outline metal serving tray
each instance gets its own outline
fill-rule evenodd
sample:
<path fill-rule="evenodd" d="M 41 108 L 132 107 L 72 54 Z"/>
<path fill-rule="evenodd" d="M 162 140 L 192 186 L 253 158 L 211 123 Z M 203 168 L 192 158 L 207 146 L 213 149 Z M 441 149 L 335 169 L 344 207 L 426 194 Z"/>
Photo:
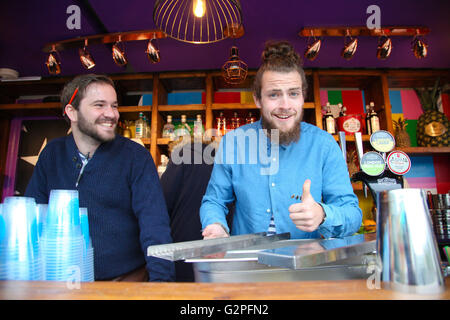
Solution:
<path fill-rule="evenodd" d="M 265 232 L 253 234 L 241 235 L 220 238 L 182 242 L 160 245 L 149 246 L 147 249 L 147 255 L 173 261 L 184 260 L 190 258 L 199 257 L 235 249 L 240 249 L 257 245 L 265 245 L 273 242 L 290 238 L 290 233 L 286 233 L 267 236 Z"/>
<path fill-rule="evenodd" d="M 301 267 L 297 269 L 293 269 L 286 267 L 277 267 L 259 263 L 258 258 L 259 254 L 264 251 L 268 251 L 279 248 L 304 246 L 318 243 L 324 240 L 316 239 L 292 239 L 288 240 L 282 240 L 266 244 L 257 245 L 237 250 L 231 250 L 218 254 L 186 259 L 186 263 L 192 263 L 196 282 L 256 282 L 291 281 L 334 280 L 359 279 L 363 279 L 368 277 L 367 270 L 367 264 L 375 258 L 373 252 L 367 254 L 357 255 L 340 260 L 310 267 Z M 375 234 L 371 235 L 358 236 L 365 240 L 370 241 L 375 238 Z"/>
<path fill-rule="evenodd" d="M 258 263 L 267 265 L 292 269 L 297 269 L 316 266 L 360 256 L 376 251 L 376 240 L 367 241 L 369 237 L 373 239 L 373 236 L 366 236 L 361 234 L 342 238 L 320 240 L 312 242 L 272 249 L 264 250 L 258 253 Z"/>

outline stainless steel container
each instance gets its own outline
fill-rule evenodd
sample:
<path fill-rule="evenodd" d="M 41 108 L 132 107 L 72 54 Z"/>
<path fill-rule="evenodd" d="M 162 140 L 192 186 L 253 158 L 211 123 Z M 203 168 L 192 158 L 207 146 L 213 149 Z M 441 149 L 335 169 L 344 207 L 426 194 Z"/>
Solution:
<path fill-rule="evenodd" d="M 439 293 L 444 291 L 444 282 L 439 253 L 424 192 L 420 189 L 398 189 L 381 193 L 381 207 L 378 213 L 377 222 L 377 247 L 378 257 L 382 264 L 382 280 L 387 282 L 392 289 L 408 293 L 431 294 Z"/>

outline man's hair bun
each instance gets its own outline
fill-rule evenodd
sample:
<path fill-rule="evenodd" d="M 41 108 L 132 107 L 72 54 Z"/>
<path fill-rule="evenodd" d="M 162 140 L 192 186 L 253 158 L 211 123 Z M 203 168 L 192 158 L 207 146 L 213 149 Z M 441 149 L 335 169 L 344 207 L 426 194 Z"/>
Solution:
<path fill-rule="evenodd" d="M 275 60 L 284 60 L 288 64 L 301 64 L 301 58 L 290 43 L 286 41 L 280 42 L 267 42 L 265 48 L 262 54 L 262 63 L 265 64 L 270 63 Z"/>

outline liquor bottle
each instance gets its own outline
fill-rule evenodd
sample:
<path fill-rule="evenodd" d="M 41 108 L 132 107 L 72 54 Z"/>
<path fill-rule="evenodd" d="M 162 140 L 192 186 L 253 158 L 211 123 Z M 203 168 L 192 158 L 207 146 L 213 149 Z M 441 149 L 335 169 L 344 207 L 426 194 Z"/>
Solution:
<path fill-rule="evenodd" d="M 223 115 L 223 112 L 220 112 L 220 114 L 218 118 L 216 118 L 216 123 L 217 121 L 216 127 L 217 133 L 219 136 L 223 136 L 226 134 L 227 130 L 226 123 L 226 119 Z"/>
<path fill-rule="evenodd" d="M 191 129 L 189 125 L 187 124 L 186 119 L 186 115 L 181 115 L 181 122 L 177 127 L 175 131 L 175 135 L 177 139 L 178 138 L 184 136 L 190 136 L 191 134 Z"/>
<path fill-rule="evenodd" d="M 169 162 L 169 158 L 166 155 L 162 154 L 160 160 L 161 160 L 161 164 L 157 167 L 157 170 L 159 177 L 160 178 L 167 168 L 168 162 Z"/>
<path fill-rule="evenodd" d="M 253 123 L 256 121 L 256 118 L 252 116 L 252 112 L 249 112 L 249 113 L 245 120 L 246 122 L 246 124 Z"/>
<path fill-rule="evenodd" d="M 129 121 L 125 120 L 124 126 L 126 127 L 123 130 L 123 136 L 127 138 L 132 138 L 132 136 L 130 128 Z"/>
<path fill-rule="evenodd" d="M 339 117 L 347 116 L 346 115 L 346 107 L 344 106 L 340 103 L 338 105 L 340 111 L 339 112 Z"/>
<path fill-rule="evenodd" d="M 144 126 L 143 114 L 141 111 L 139 114 L 139 118 L 135 123 L 135 137 L 138 138 L 143 138 L 144 136 L 145 124 Z"/>
<path fill-rule="evenodd" d="M 172 122 L 172 117 L 173 116 L 169 115 L 167 117 L 167 122 L 163 127 L 162 137 L 165 138 L 169 138 L 171 142 L 172 141 L 173 141 L 175 137 L 174 130 L 175 132 L 175 128 Z"/>
<path fill-rule="evenodd" d="M 377 114 L 374 109 L 374 103 L 372 102 L 370 102 L 370 110 L 371 108 L 370 116 L 371 134 L 375 132 L 380 130 L 380 125 L 379 118 L 377 115 Z"/>
<path fill-rule="evenodd" d="M 237 114 L 238 113 L 234 112 L 233 117 L 229 120 L 231 120 L 231 124 L 230 129 L 233 130 L 237 128 L 236 125 L 236 120 Z"/>
<path fill-rule="evenodd" d="M 235 122 L 236 128 L 239 128 L 241 125 L 241 119 L 238 114 L 239 113 L 235 112 Z"/>
<path fill-rule="evenodd" d="M 324 117 L 325 121 L 325 128 L 328 133 L 332 134 L 336 134 L 336 127 L 335 120 L 331 111 L 331 108 L 329 103 L 327 103 L 327 109 L 326 113 Z"/>
<path fill-rule="evenodd" d="M 367 133 L 369 135 L 373 134 L 372 133 L 372 131 L 370 121 L 370 106 L 368 105 L 366 105 L 366 114 L 365 121 Z"/>
<path fill-rule="evenodd" d="M 200 114 L 196 116 L 196 121 L 194 121 L 194 125 L 193 132 L 194 141 L 202 141 L 204 132 L 204 127 L 202 122 L 202 118 Z"/>

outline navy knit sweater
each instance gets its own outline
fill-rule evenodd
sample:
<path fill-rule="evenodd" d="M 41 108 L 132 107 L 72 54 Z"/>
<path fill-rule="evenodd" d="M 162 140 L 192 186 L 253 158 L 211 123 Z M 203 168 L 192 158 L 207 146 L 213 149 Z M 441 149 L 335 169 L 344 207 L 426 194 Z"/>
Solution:
<path fill-rule="evenodd" d="M 101 144 L 85 167 L 76 188 L 76 184 L 82 165 L 73 135 L 52 140 L 42 151 L 26 191 L 25 195 L 35 198 L 37 203 L 48 203 L 50 189 L 75 189 L 79 191 L 80 207 L 87 207 L 90 231 L 94 252 L 95 280 L 111 279 L 137 269 L 146 263 L 150 281 L 172 281 L 174 277 L 174 267 L 172 262 L 152 257 L 147 257 L 146 250 L 149 245 L 168 243 L 172 242 L 167 211 L 156 169 L 151 156 L 147 150 L 131 140 L 118 136 L 113 141 Z"/>

